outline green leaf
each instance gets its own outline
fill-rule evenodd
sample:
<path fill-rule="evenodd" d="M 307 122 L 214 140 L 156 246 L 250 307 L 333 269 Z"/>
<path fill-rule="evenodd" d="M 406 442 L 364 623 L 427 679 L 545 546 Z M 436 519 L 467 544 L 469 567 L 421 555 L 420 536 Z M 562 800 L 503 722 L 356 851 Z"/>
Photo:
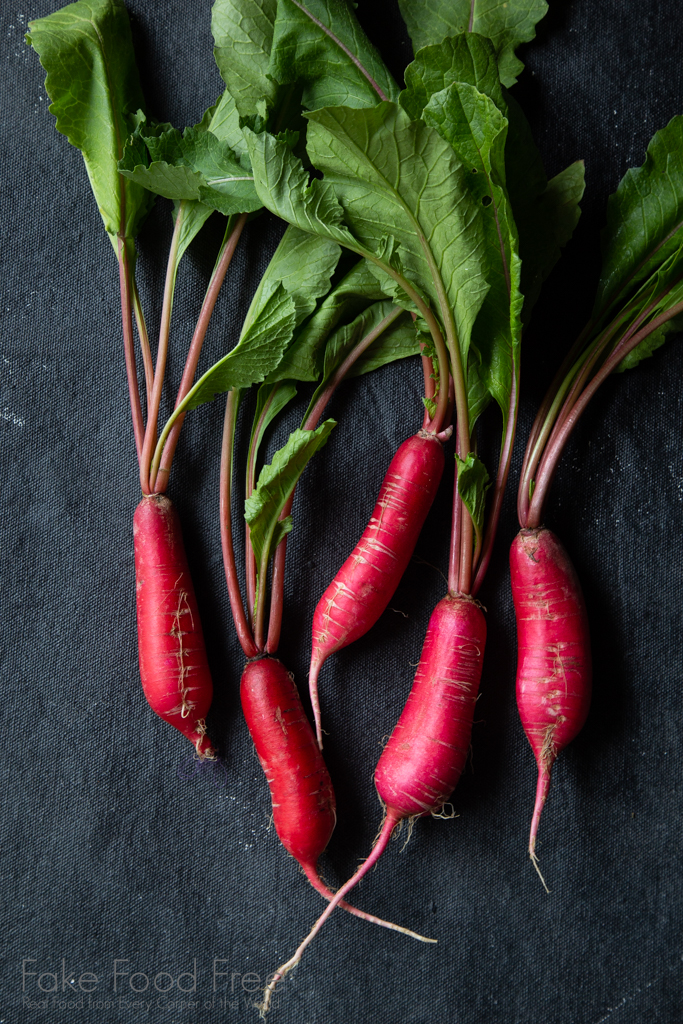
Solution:
<path fill-rule="evenodd" d="M 178 240 L 178 246 L 175 269 L 177 274 L 178 265 L 189 246 L 213 212 L 211 208 L 199 202 L 184 200 L 174 203 L 172 214 L 174 226 L 179 216 L 182 218 Z M 229 221 L 229 227 L 233 224 L 232 217 Z"/>
<path fill-rule="evenodd" d="M 327 108 L 307 114 L 309 125 L 307 147 L 312 163 L 325 174 L 324 182 L 332 185 L 343 207 L 344 219 L 367 253 L 383 253 L 386 267 L 395 253 L 397 244 L 404 275 L 422 291 L 448 331 L 452 316 L 463 360 L 466 365 L 471 329 L 488 287 L 482 273 L 481 250 L 483 240 L 480 205 L 474 202 L 467 188 L 464 169 L 450 145 L 434 129 L 420 121 L 411 122 L 407 114 L 395 104 L 382 103 L 371 109 Z"/>
<path fill-rule="evenodd" d="M 248 456 L 248 463 L 255 466 L 258 452 L 266 430 L 270 424 L 296 395 L 297 391 L 296 385 L 290 381 L 281 381 L 273 384 L 269 383 L 262 384 L 258 391 L 256 407 L 253 420 Z"/>
<path fill-rule="evenodd" d="M 269 73 L 278 83 L 304 82 L 303 105 L 310 109 L 334 105 L 358 107 L 370 106 L 382 99 L 398 100 L 399 90 L 377 52 L 366 37 L 353 12 L 351 5 L 338 0 L 284 0 L 279 0 L 273 38 Z"/>
<path fill-rule="evenodd" d="M 546 14 L 549 5 L 543 0 L 507 0 L 503 3 L 499 0 L 399 0 L 399 6 L 412 40 L 415 52 L 427 45 L 441 42 L 446 37 L 469 32 L 477 33 L 492 40 L 497 53 L 501 82 L 508 87 L 514 84 L 524 65 L 515 55 L 515 50 L 521 43 L 531 41 L 535 36 L 535 26 Z"/>
<path fill-rule="evenodd" d="M 423 112 L 425 122 L 432 125 L 453 148 L 469 171 L 464 180 L 474 202 L 480 207 L 484 232 L 483 260 L 489 288 L 474 326 L 468 373 L 468 395 L 470 419 L 472 427 L 492 396 L 501 408 L 503 422 L 507 423 L 511 396 L 519 390 L 513 387 L 513 381 L 518 381 L 522 323 L 521 318 L 523 299 L 520 289 L 521 268 L 517 232 L 505 184 L 505 150 L 508 122 L 491 98 L 468 83 L 454 82 L 443 90 L 432 95 Z"/>
<path fill-rule="evenodd" d="M 296 430 L 291 434 L 285 446 L 276 453 L 271 463 L 263 467 L 253 494 L 245 501 L 245 517 L 250 529 L 250 537 L 258 567 L 262 569 L 282 537 L 291 530 L 291 517 L 280 523 L 279 518 L 303 471 L 312 457 L 325 443 L 336 423 L 332 420 L 327 420 L 314 431 Z"/>
<path fill-rule="evenodd" d="M 627 330 L 635 330 L 639 332 L 662 314 L 668 312 L 683 301 L 683 244 L 681 244 L 642 286 L 616 319 L 622 319 L 622 326 L 618 333 L 618 338 L 623 337 Z M 644 359 L 650 357 L 665 341 L 670 332 L 679 330 L 683 322 L 683 314 L 678 314 L 645 337 L 618 365 L 615 372 L 620 372 L 633 368 Z"/>
<path fill-rule="evenodd" d="M 240 116 L 236 106 L 235 100 L 226 88 L 214 109 L 207 128 L 222 142 L 228 145 L 235 155 L 242 166 L 249 167 L 248 152 L 240 124 Z"/>
<path fill-rule="evenodd" d="M 579 204 L 585 188 L 584 167 L 583 161 L 574 162 L 548 182 L 538 150 L 534 143 L 528 122 L 514 98 L 507 96 L 509 125 L 506 149 L 506 178 L 509 195 L 518 231 L 522 270 L 521 289 L 525 297 L 522 319 L 525 325 L 529 322 L 532 310 L 539 296 L 542 284 L 560 257 L 561 250 L 571 237 L 580 216 Z"/>
<path fill-rule="evenodd" d="M 298 380 L 316 381 L 322 373 L 326 339 L 338 324 L 347 323 L 374 302 L 380 301 L 386 297 L 375 275 L 366 260 L 360 260 L 339 282 L 326 297 L 312 317 L 301 328 L 274 374 L 286 376 L 287 369 Z"/>
<path fill-rule="evenodd" d="M 599 318 L 609 309 L 628 298 L 642 281 L 647 279 L 681 244 L 683 221 L 683 116 L 675 116 L 665 128 L 655 134 L 648 147 L 646 159 L 642 167 L 629 170 L 608 202 L 607 225 L 602 238 L 603 266 L 594 309 L 594 317 Z"/>
<path fill-rule="evenodd" d="M 369 306 L 351 322 L 337 328 L 330 336 L 325 348 L 324 359 L 323 379 L 313 395 L 303 419 L 305 423 L 336 372 L 351 353 L 372 332 L 379 328 L 383 320 L 396 310 L 396 306 L 392 301 L 384 299 Z M 346 371 L 344 379 L 360 376 L 396 360 L 420 353 L 418 336 L 412 320 L 403 313 L 384 329 Z"/>
<path fill-rule="evenodd" d="M 260 282 L 244 321 L 246 329 L 259 316 L 263 301 L 279 281 L 294 301 L 296 313 L 296 329 L 312 313 L 319 298 L 329 292 L 330 280 L 340 256 L 340 248 L 335 242 L 301 231 L 289 225 Z M 296 338 L 287 349 L 281 361 L 268 377 L 269 382 L 284 380 L 315 380 L 319 374 L 314 352 L 308 344 L 299 342 Z"/>
<path fill-rule="evenodd" d="M 244 132 L 254 173 L 255 186 L 263 204 L 282 219 L 303 231 L 318 235 L 357 251 L 363 250 L 343 224 L 343 212 L 332 187 L 319 179 L 309 180 L 309 176 L 300 160 L 294 155 L 284 141 L 266 132 L 257 134 L 245 127 Z"/>
<path fill-rule="evenodd" d="M 215 44 L 214 55 L 220 73 L 234 99 L 236 108 L 241 116 L 265 115 L 265 105 L 273 106 L 277 91 L 277 84 L 268 78 L 268 74 L 277 0 L 215 0 L 212 10 L 211 26 Z"/>
<path fill-rule="evenodd" d="M 158 124 L 150 132 L 141 124 L 124 152 L 119 168 L 123 174 L 152 191 L 172 200 L 195 200 L 226 215 L 256 211 L 262 205 L 255 189 L 251 171 L 243 166 L 232 149 L 201 125 L 185 129 L 183 134 L 170 126 Z M 142 139 L 147 147 L 152 162 L 136 163 L 139 157 L 139 146 L 137 137 Z"/>
<path fill-rule="evenodd" d="M 294 298 L 297 310 L 297 327 L 315 308 L 317 300 L 328 292 L 331 278 L 340 257 L 340 248 L 336 243 L 311 235 L 292 226 L 288 226 L 258 286 L 245 320 L 247 325 L 260 308 L 261 298 L 272 282 L 281 282 L 286 291 Z"/>
<path fill-rule="evenodd" d="M 405 313 L 388 327 L 356 361 L 346 373 L 347 379 L 364 375 L 392 362 L 420 354 L 420 347 L 415 326 L 409 316 Z M 378 325 L 395 307 L 389 299 L 375 304 L 354 320 L 352 324 L 340 329 L 341 338 L 335 344 L 338 349 L 337 366 L 352 347 Z"/>
<path fill-rule="evenodd" d="M 458 492 L 473 522 L 477 540 L 481 542 L 483 530 L 485 511 L 485 496 L 490 482 L 485 466 L 475 454 L 470 452 L 464 461 L 456 454 Z"/>
<path fill-rule="evenodd" d="M 279 282 L 264 298 L 259 313 L 242 332 L 238 343 L 233 350 L 215 364 L 197 381 L 184 400 L 175 410 L 174 414 L 187 411 L 212 400 L 215 396 L 236 387 L 243 388 L 263 381 L 279 362 L 292 337 L 296 322 L 296 303 Z"/>
<path fill-rule="evenodd" d="M 126 140 L 136 127 L 136 112 L 144 107 L 126 8 L 117 0 L 79 0 L 46 17 L 30 22 L 27 40 L 36 51 L 47 74 L 45 88 L 52 102 L 50 108 L 56 119 L 56 126 L 83 155 L 88 175 L 105 227 L 116 249 L 116 235 L 133 239 L 155 199 L 145 189 L 121 176 L 117 167 Z"/>
<path fill-rule="evenodd" d="M 665 323 L 659 328 L 650 334 L 618 364 L 614 372 L 623 372 L 634 368 L 645 359 L 649 358 L 666 342 L 668 333 L 679 332 L 683 329 L 683 316 L 679 316 Z"/>
<path fill-rule="evenodd" d="M 427 46 L 420 50 L 405 72 L 406 89 L 400 95 L 400 102 L 413 121 L 418 119 L 432 96 L 456 82 L 469 84 L 490 98 L 504 116 L 506 112 L 506 104 L 501 86 L 495 49 L 491 41 L 474 33 L 447 38 L 440 44 Z"/>

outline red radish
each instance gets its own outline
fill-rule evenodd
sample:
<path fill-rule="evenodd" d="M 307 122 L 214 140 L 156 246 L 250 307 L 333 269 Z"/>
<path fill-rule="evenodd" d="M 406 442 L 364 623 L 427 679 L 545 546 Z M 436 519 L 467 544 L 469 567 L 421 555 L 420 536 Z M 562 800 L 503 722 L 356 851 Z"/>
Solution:
<path fill-rule="evenodd" d="M 313 887 L 327 899 L 331 900 L 335 897 L 319 876 L 317 864 L 332 835 L 336 820 L 335 799 L 331 780 L 291 675 L 279 660 L 268 656 L 261 656 L 247 663 L 242 676 L 240 692 L 243 711 L 257 754 L 270 788 L 275 829 L 284 847 L 300 864 Z M 342 901 L 342 907 L 362 919 L 420 938 L 409 930 L 368 914 Z"/>
<path fill-rule="evenodd" d="M 482 668 L 486 636 L 486 621 L 480 605 L 469 596 L 448 594 L 436 606 L 431 616 L 414 682 L 404 709 L 380 758 L 375 774 L 375 784 L 381 801 L 396 819 L 437 813 L 452 793 L 462 772 L 469 752 L 472 723 Z"/>
<path fill-rule="evenodd" d="M 260 657 L 247 663 L 242 676 L 240 691 L 243 712 L 271 792 L 275 830 L 286 849 L 302 866 L 307 876 L 317 878 L 317 861 L 330 840 L 336 821 L 335 798 L 329 774 L 316 743 L 294 682 L 283 664 L 275 658 Z"/>
<path fill-rule="evenodd" d="M 139 660 L 141 679 L 146 698 L 154 712 L 189 738 L 200 757 L 212 759 L 215 755 L 205 729 L 205 717 L 212 701 L 212 684 L 196 600 L 185 553 L 179 519 L 170 499 L 162 495 L 148 495 L 141 500 L 134 514 L 134 534 Z"/>
<path fill-rule="evenodd" d="M 385 817 L 381 830 L 370 855 L 351 878 L 342 886 L 291 959 L 277 970 L 265 991 L 262 1012 L 266 1012 L 276 985 L 299 961 L 303 952 L 338 904 L 377 861 L 385 849 L 397 824 L 403 820 L 438 813 L 451 794 L 459 778 L 468 755 L 472 722 L 482 669 L 486 635 L 486 622 L 480 605 L 468 595 L 450 593 L 438 603 L 431 616 L 415 680 L 402 714 L 380 758 L 375 774 L 376 791 L 385 807 Z"/>
<path fill-rule="evenodd" d="M 531 745 L 538 765 L 538 783 L 529 841 L 529 854 L 539 874 L 535 849 L 539 820 L 548 792 L 552 766 L 558 754 L 581 730 L 589 711 L 592 672 L 588 620 L 579 581 L 565 549 L 549 529 L 522 529 L 513 542 L 510 553 L 511 581 L 518 636 L 517 703 L 524 730 Z"/>
<path fill-rule="evenodd" d="M 364 635 L 377 621 L 388 605 L 412 556 L 418 537 L 435 496 L 444 469 L 444 456 L 442 444 L 434 433 L 422 430 L 401 444 L 392 460 L 383 482 L 370 521 L 357 545 L 326 590 L 316 608 L 313 620 L 313 639 L 309 684 L 319 747 L 323 747 L 317 682 L 320 668 L 329 656 Z"/>

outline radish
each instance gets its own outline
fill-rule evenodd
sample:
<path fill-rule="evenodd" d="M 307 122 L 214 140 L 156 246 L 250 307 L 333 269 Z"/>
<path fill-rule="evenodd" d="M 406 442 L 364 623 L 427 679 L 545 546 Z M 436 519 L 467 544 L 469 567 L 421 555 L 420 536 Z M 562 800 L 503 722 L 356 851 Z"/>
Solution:
<path fill-rule="evenodd" d="M 46 73 L 46 86 L 57 127 L 82 154 L 96 202 L 118 262 L 124 356 L 142 498 L 134 517 L 140 666 L 144 693 L 153 709 L 190 739 L 201 758 L 215 756 L 205 732 L 205 716 L 211 702 L 212 688 L 196 601 L 185 557 L 177 515 L 168 499 L 148 497 L 165 490 L 182 419 L 178 415 L 166 450 L 155 455 L 170 334 L 174 293 L 180 260 L 214 208 L 230 216 L 189 349 L 176 406 L 187 399 L 216 301 L 249 213 L 261 207 L 259 199 L 242 174 L 225 177 L 220 194 L 208 189 L 198 201 L 198 170 L 188 178 L 184 137 L 167 126 L 147 125 L 128 16 L 120 0 L 92 0 L 74 3 L 30 23 L 27 39 L 38 54 Z M 158 194 L 166 195 L 171 180 L 174 203 L 174 227 L 168 260 L 155 363 L 135 279 L 135 239 Z M 235 170 L 235 153 L 211 133 L 215 107 L 186 136 L 212 148 L 215 155 Z M 149 163 L 144 131 L 155 141 L 160 130 L 167 140 L 161 174 Z M 133 323 L 137 328 L 143 367 L 147 417 L 145 421 L 136 361 Z"/>
<path fill-rule="evenodd" d="M 486 638 L 486 623 L 480 604 L 469 596 L 449 593 L 435 607 L 430 618 L 420 660 L 407 702 L 377 765 L 375 783 L 379 797 L 387 810 L 387 817 L 398 821 L 405 818 L 437 813 L 453 792 L 464 767 L 470 748 L 470 738 L 475 705 L 481 676 Z"/>
<path fill-rule="evenodd" d="M 205 719 L 212 700 L 212 683 L 195 595 L 184 549 L 179 519 L 172 503 L 164 495 L 152 495 L 142 498 L 134 514 L 134 537 L 139 658 L 140 672 L 145 697 L 154 712 L 185 735 L 194 745 L 198 755 L 203 758 L 216 757 L 206 732 Z"/>
<path fill-rule="evenodd" d="M 592 671 L 588 619 L 578 578 L 565 550 L 555 535 L 546 528 L 522 529 L 513 542 L 510 553 L 511 584 L 518 634 L 517 703 L 524 730 L 533 750 L 538 767 L 538 783 L 529 841 L 529 854 L 543 882 L 537 862 L 535 848 L 540 816 L 548 794 L 552 766 L 559 752 L 574 739 L 584 725 L 590 705 Z"/>
<path fill-rule="evenodd" d="M 364 635 L 377 621 L 388 605 L 411 558 L 421 530 L 437 491 L 444 469 L 443 447 L 435 434 L 422 430 L 401 445 L 392 460 L 384 479 L 369 523 L 353 551 L 325 591 L 315 610 L 313 620 L 313 641 L 309 680 L 310 695 L 314 713 L 318 743 L 322 750 L 322 731 L 317 682 L 320 668 L 329 656 Z"/>
<path fill-rule="evenodd" d="M 376 790 L 385 810 L 384 821 L 371 853 L 351 878 L 341 887 L 292 957 L 274 973 L 265 991 L 261 1011 L 267 1012 L 276 985 L 300 960 L 303 953 L 334 909 L 377 861 L 386 848 L 397 825 L 404 820 L 439 814 L 457 784 L 469 751 L 472 722 L 482 670 L 487 624 L 479 603 L 467 595 L 449 593 L 436 606 L 430 619 L 420 661 L 412 688 L 401 716 L 382 753 L 375 772 Z"/>
<path fill-rule="evenodd" d="M 512 588 L 518 627 L 517 699 L 520 716 L 538 765 L 538 782 L 529 843 L 530 857 L 540 876 L 535 849 L 539 818 L 547 796 L 551 767 L 558 752 L 576 736 L 587 718 L 591 687 L 591 657 L 587 616 L 577 576 L 562 545 L 543 524 L 549 490 L 565 447 L 593 396 L 611 373 L 634 367 L 661 345 L 683 312 L 683 275 L 679 260 L 671 256 L 680 249 L 683 179 L 679 169 L 671 180 L 671 169 L 680 152 L 683 118 L 677 117 L 651 140 L 643 167 L 629 170 L 608 203 L 608 223 L 602 239 L 603 267 L 593 314 L 564 359 L 541 404 L 527 442 L 518 491 L 517 508 L 521 530 L 510 552 Z"/>

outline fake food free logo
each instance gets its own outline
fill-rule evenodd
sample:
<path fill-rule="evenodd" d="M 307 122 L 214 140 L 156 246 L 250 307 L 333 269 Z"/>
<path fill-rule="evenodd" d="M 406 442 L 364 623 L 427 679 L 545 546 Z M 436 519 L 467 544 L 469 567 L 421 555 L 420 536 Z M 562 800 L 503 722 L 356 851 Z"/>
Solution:
<path fill-rule="evenodd" d="M 27 1009 L 49 1011 L 107 1010 L 112 1009 L 145 1012 L 161 1009 L 173 1011 L 208 1009 L 239 1010 L 258 1003 L 262 992 L 271 979 L 252 971 L 244 972 L 233 969 L 225 958 L 216 958 L 203 968 L 198 967 L 197 958 L 193 959 L 191 966 L 175 970 L 141 969 L 141 965 L 126 958 L 116 958 L 106 968 L 73 970 L 65 957 L 58 964 L 42 963 L 35 958 L 23 958 L 21 962 L 21 1004 Z"/>

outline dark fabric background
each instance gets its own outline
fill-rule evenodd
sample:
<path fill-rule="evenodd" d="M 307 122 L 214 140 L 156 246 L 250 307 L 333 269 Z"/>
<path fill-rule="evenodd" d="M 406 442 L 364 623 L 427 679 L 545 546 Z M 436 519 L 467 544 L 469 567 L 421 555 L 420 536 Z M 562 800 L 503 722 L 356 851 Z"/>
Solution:
<path fill-rule="evenodd" d="M 191 1024 L 257 1019 L 249 1003 L 260 980 L 290 954 L 323 907 L 269 827 L 269 795 L 239 710 L 238 690 L 242 661 L 229 614 L 218 536 L 217 495 L 222 401 L 192 414 L 183 433 L 170 490 L 182 518 L 217 692 L 209 726 L 224 755 L 223 770 L 197 772 L 186 740 L 151 714 L 141 694 L 136 661 L 132 517 L 139 495 L 120 338 L 116 265 L 87 184 L 81 158 L 54 129 L 37 58 L 22 42 L 27 20 L 56 6 L 41 0 L 31 9 L 2 3 L 3 186 L 0 192 L 2 566 L 2 982 L 0 1018 L 2 1022 Z M 535 41 L 521 53 L 528 66 L 516 91 L 531 120 L 550 175 L 580 156 L 586 160 L 588 185 L 581 225 L 545 290 L 525 343 L 518 452 L 495 555 L 481 598 L 488 609 L 489 638 L 471 760 L 454 796 L 457 819 L 419 821 L 407 846 L 396 841 L 356 896 L 363 908 L 439 938 L 428 947 L 336 913 L 281 992 L 271 1020 L 284 1024 L 432 1022 L 524 1024 L 668 1024 L 683 1019 L 681 629 L 683 459 L 680 455 L 683 349 L 676 338 L 635 372 L 608 381 L 563 457 L 547 518 L 569 549 L 583 583 L 594 637 L 595 697 L 584 733 L 560 757 L 540 831 L 539 856 L 552 895 L 546 895 L 525 854 L 536 770 L 514 703 L 515 638 L 506 562 L 516 524 L 513 495 L 525 436 L 553 370 L 590 310 L 599 268 L 599 235 L 607 197 L 629 165 L 641 165 L 650 135 L 683 109 L 681 59 L 683 24 L 676 2 L 554 0 Z M 390 733 L 408 691 L 430 610 L 445 590 L 451 469 L 393 605 L 370 636 L 330 660 L 322 675 L 328 763 L 336 786 L 340 821 L 322 865 L 329 883 L 339 885 L 368 851 L 381 817 L 371 778 L 383 737 Z M 313 605 L 365 524 L 387 464 L 396 446 L 420 424 L 420 368 L 407 362 L 345 386 L 331 404 L 340 425 L 304 477 L 295 507 L 281 656 L 305 687 Z M 132 0 L 129 7 L 148 106 L 155 116 L 182 125 L 195 123 L 222 88 L 212 58 L 208 1 Z M 249 227 L 216 310 L 202 365 L 207 366 L 234 341 L 251 294 L 282 229 L 265 215 Z M 220 236 L 218 217 L 191 248 L 179 277 L 170 378 L 175 384 Z M 140 240 L 139 282 L 151 330 L 157 329 L 170 222 L 168 205 L 160 201 Z M 398 76 L 410 55 L 394 0 L 361 1 L 359 16 Z M 268 441 L 272 452 L 296 423 L 307 397 Z M 39 994 L 37 977 L 56 972 L 60 998 Z M 68 987 L 86 971 L 100 979 L 91 996 Z M 497 423 L 492 417 L 482 447 L 495 452 Z M 196 960 L 196 994 L 186 976 Z M 214 960 L 225 976 L 212 986 Z M 22 994 L 22 960 L 30 974 Z"/>

